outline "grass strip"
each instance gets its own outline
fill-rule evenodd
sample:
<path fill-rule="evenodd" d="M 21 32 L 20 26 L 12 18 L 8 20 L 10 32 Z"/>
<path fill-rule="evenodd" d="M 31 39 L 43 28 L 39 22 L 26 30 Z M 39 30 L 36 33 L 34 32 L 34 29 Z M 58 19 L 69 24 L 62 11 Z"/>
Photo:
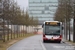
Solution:
<path fill-rule="evenodd" d="M 1 39 L 0 42 L 0 50 L 5 50 L 12 45 L 19 41 L 23 39 L 31 36 L 35 35 L 37 34 L 27 34 L 21 37 L 17 37 L 19 38 L 16 37 L 14 40 L 14 37 L 11 41 L 11 38 L 8 42 L 7 39 L 4 43 Z M 10 37 L 12 36 L 10 35 L 9 35 Z M 16 34 L 16 36 L 17 36 L 17 35 Z"/>

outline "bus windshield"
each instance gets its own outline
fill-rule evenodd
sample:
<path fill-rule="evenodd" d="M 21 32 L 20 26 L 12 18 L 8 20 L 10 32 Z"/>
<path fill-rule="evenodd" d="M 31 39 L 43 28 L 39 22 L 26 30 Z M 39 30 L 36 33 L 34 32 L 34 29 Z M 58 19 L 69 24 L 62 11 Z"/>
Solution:
<path fill-rule="evenodd" d="M 48 35 L 60 35 L 60 26 L 56 25 L 45 25 L 45 34 Z"/>

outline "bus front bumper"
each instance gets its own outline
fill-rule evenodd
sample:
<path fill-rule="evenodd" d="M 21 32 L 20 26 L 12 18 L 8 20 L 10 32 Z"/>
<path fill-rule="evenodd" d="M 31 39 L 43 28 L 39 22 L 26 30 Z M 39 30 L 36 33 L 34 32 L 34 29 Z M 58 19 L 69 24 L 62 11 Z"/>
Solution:
<path fill-rule="evenodd" d="M 43 38 L 43 40 L 52 41 L 61 41 L 61 39 L 53 39 Z"/>

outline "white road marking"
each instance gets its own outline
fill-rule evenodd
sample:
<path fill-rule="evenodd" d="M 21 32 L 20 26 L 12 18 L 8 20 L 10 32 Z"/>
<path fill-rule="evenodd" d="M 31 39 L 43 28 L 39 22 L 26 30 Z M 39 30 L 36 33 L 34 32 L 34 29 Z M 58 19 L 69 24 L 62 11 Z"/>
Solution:
<path fill-rule="evenodd" d="M 47 50 L 46 49 L 43 43 L 40 41 L 40 42 L 42 46 L 43 50 Z"/>

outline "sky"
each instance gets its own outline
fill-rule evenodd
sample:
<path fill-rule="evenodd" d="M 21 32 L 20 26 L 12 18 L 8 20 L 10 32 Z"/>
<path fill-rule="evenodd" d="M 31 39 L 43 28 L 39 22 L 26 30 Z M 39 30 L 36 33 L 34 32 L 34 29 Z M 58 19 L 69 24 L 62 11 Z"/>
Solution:
<path fill-rule="evenodd" d="M 22 10 L 24 7 L 25 11 L 27 7 L 28 9 L 28 0 L 13 0 L 18 2 L 17 3 L 20 7 Z M 56 2 L 58 0 L 50 0 Z"/>
<path fill-rule="evenodd" d="M 22 10 L 24 8 L 25 11 L 27 7 L 28 9 L 28 0 L 14 0 L 18 2 L 17 3 L 20 7 Z"/>
<path fill-rule="evenodd" d="M 23 10 L 24 7 L 24 10 L 28 9 L 28 0 L 15 0 L 22 10 Z M 57 2 L 57 0 L 51 0 L 49 1 L 56 2 Z M 54 8 L 53 6 L 52 10 Z M 47 0 L 45 0 L 45 1 L 46 1 Z"/>

